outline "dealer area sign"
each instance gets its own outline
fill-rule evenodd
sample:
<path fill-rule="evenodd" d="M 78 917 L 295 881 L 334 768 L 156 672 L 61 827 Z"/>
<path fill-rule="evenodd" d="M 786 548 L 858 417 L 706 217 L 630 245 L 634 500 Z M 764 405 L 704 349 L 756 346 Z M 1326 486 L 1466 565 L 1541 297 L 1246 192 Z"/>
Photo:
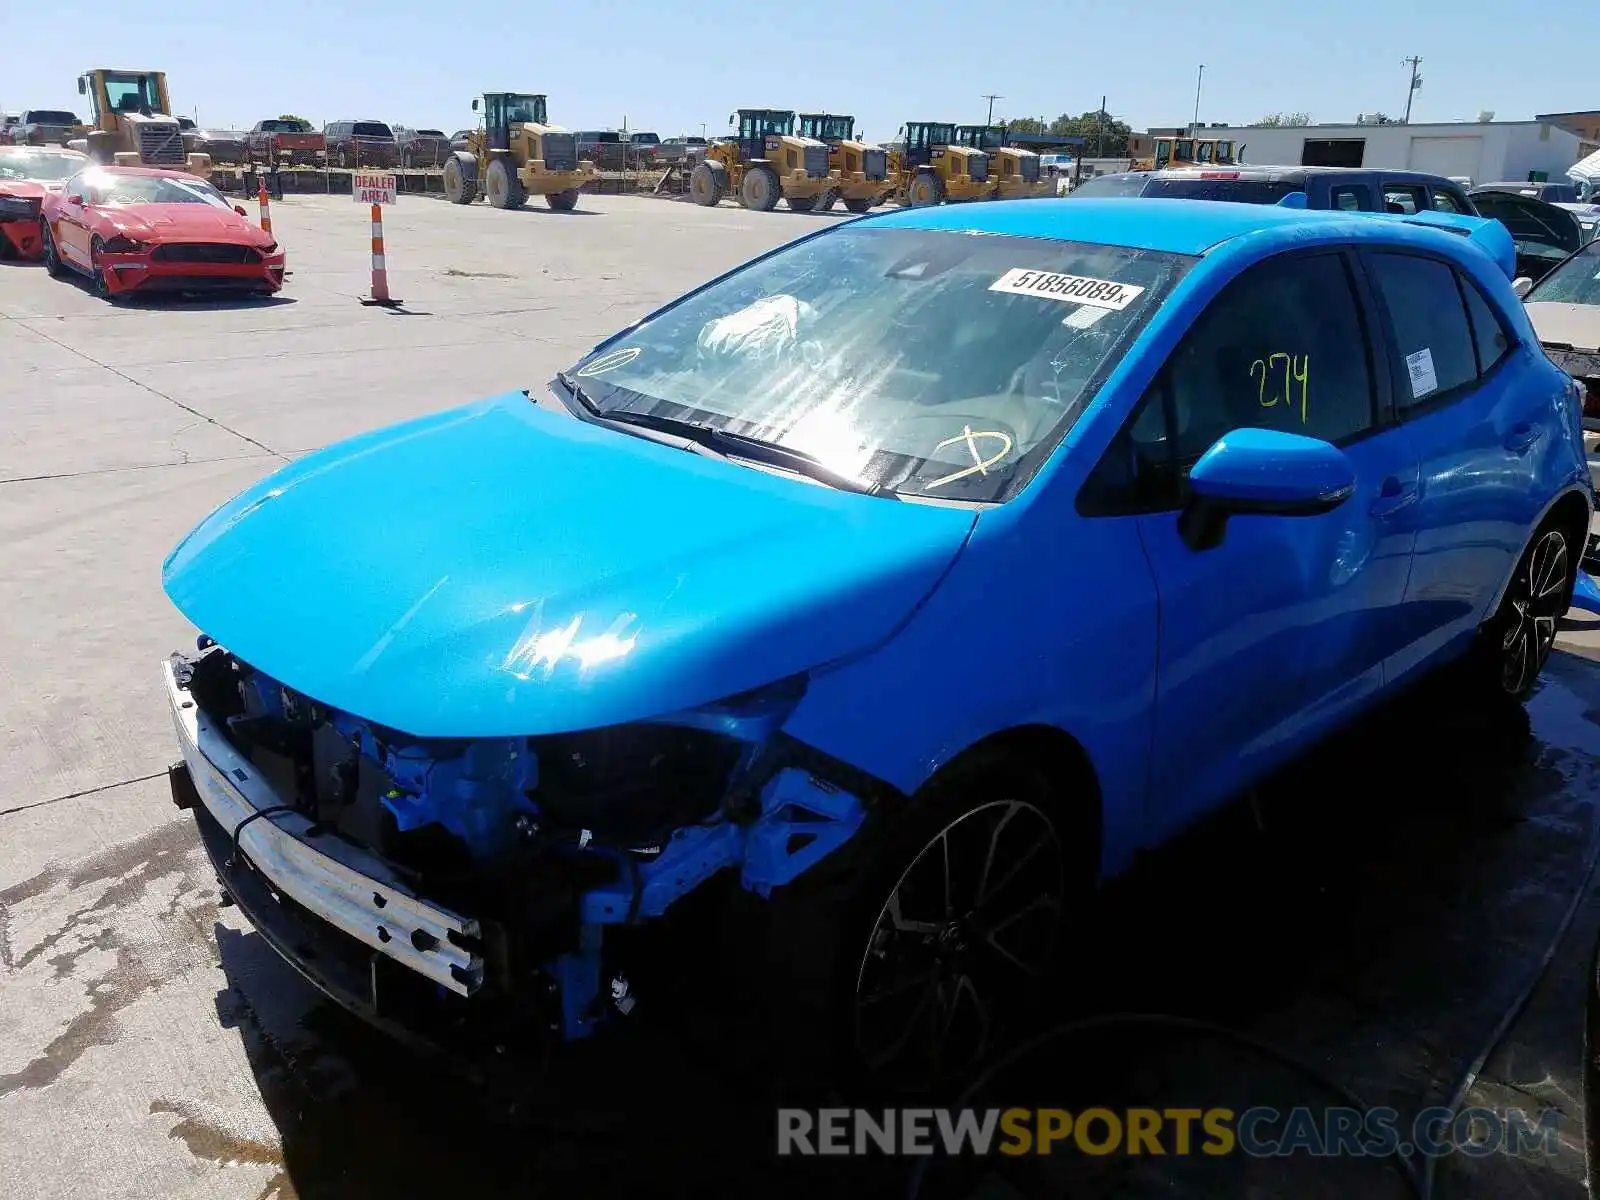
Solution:
<path fill-rule="evenodd" d="M 375 205 L 394 205 L 397 201 L 397 178 L 394 174 L 356 173 L 353 177 L 353 198 L 358 204 Z"/>

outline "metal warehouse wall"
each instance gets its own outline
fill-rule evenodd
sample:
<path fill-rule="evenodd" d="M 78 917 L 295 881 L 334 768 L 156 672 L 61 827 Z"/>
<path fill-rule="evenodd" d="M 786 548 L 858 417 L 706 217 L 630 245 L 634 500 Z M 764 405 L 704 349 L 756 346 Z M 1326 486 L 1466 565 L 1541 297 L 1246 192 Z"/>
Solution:
<path fill-rule="evenodd" d="M 1206 137 L 1231 138 L 1243 146 L 1244 162 L 1256 165 L 1300 165 L 1306 140 L 1363 140 L 1362 166 L 1420 170 L 1446 175 L 1466 175 L 1475 182 L 1526 178 L 1530 171 L 1543 171 L 1556 180 L 1581 157 L 1577 135 L 1545 122 L 1484 122 L 1374 126 L 1324 125 L 1296 128 L 1207 128 Z"/>

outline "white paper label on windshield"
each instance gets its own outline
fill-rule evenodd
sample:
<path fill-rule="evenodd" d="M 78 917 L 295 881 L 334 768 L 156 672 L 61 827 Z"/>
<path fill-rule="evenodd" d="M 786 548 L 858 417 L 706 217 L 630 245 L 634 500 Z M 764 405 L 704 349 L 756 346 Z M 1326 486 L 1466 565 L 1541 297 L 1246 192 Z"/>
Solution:
<path fill-rule="evenodd" d="M 1034 296 L 1118 311 L 1124 309 L 1146 289 L 1142 287 L 1088 277 L 1031 269 L 1015 268 L 1008 271 L 990 286 L 990 291 Z"/>
<path fill-rule="evenodd" d="M 1086 305 L 1081 305 L 1062 319 L 1062 325 L 1072 328 L 1086 329 L 1091 327 L 1107 315 L 1110 310 Z"/>
<path fill-rule="evenodd" d="M 1436 390 L 1438 386 L 1435 368 L 1430 348 L 1425 347 L 1406 356 L 1405 360 L 1409 375 L 1412 395 L 1414 399 L 1419 399 Z"/>

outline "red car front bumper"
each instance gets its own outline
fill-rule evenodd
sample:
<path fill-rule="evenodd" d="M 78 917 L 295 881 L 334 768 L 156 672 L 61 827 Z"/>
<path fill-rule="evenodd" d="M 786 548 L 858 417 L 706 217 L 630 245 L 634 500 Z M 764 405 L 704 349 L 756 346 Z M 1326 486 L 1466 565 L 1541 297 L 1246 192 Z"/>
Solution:
<path fill-rule="evenodd" d="M 19 218 L 0 221 L 0 258 L 35 260 L 39 258 L 42 252 L 39 221 L 36 215 L 31 218 Z"/>
<path fill-rule="evenodd" d="M 100 260 L 108 292 L 114 295 L 201 291 L 239 291 L 271 294 L 280 291 L 284 281 L 285 257 L 281 251 L 249 261 L 208 261 L 197 254 L 193 244 L 160 245 L 133 253 L 104 253 Z"/>

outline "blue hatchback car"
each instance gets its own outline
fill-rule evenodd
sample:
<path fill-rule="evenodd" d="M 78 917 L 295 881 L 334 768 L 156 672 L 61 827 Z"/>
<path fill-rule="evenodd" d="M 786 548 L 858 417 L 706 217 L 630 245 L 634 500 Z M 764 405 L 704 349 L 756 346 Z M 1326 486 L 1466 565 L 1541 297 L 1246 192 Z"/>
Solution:
<path fill-rule="evenodd" d="M 1510 243 L 1499 225 L 1469 218 L 1361 216 L 1224 202 L 1047 200 L 892 212 L 828 227 L 712 281 L 609 339 L 551 382 L 325 447 L 285 467 L 207 517 L 166 559 L 165 591 L 204 636 L 166 669 L 183 762 L 171 773 L 228 890 L 266 938 L 326 992 L 394 1033 L 459 1050 L 479 1037 L 583 1037 L 635 1005 L 637 931 L 694 895 L 762 914 L 739 956 L 773 971 L 787 1032 L 839 1071 L 910 1083 L 967 1065 L 1005 1031 L 1013 1005 L 1046 970 L 1071 900 L 1424 672 L 1454 661 L 1486 692 L 1526 698 L 1550 652 L 1593 510 L 1575 383 L 1546 359 L 1510 285 Z"/>

